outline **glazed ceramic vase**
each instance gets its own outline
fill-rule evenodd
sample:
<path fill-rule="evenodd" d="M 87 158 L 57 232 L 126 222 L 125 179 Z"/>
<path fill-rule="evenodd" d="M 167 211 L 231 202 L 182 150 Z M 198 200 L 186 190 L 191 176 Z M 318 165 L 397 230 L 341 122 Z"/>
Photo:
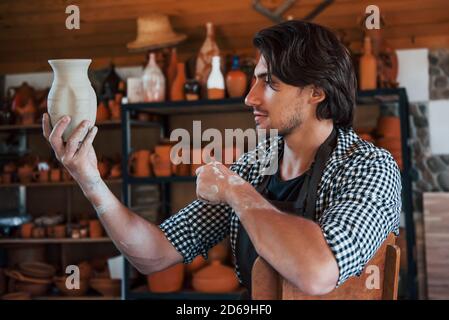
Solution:
<path fill-rule="evenodd" d="M 220 51 L 215 41 L 214 27 L 212 23 L 208 22 L 206 25 L 207 33 L 206 38 L 199 52 L 196 62 L 196 66 L 195 77 L 199 82 L 201 87 L 202 93 L 202 98 L 207 98 L 207 82 L 212 66 L 212 57 L 220 55 Z"/>
<path fill-rule="evenodd" d="M 359 86 L 360 90 L 367 90 L 376 89 L 377 85 L 377 62 L 375 57 L 372 52 L 371 40 L 369 37 L 365 37 L 364 42 L 364 55 L 360 58 L 359 71 Z"/>
<path fill-rule="evenodd" d="M 225 95 L 225 83 L 223 75 L 220 69 L 220 56 L 214 56 L 212 60 L 212 70 L 208 78 L 207 83 L 207 93 L 208 99 L 223 99 Z"/>
<path fill-rule="evenodd" d="M 180 101 L 184 100 L 184 85 L 186 81 L 185 70 L 185 64 L 183 63 L 177 63 L 177 69 L 176 76 L 171 86 L 170 92 L 170 96 L 172 101 Z"/>
<path fill-rule="evenodd" d="M 165 100 L 165 78 L 161 70 L 156 62 L 156 57 L 155 53 L 150 53 L 149 60 L 148 64 L 144 70 L 142 78 L 143 90 L 144 98 L 144 102 L 159 102 Z"/>
<path fill-rule="evenodd" d="M 54 76 L 52 86 L 48 95 L 48 112 L 50 117 L 51 125 L 54 126 L 59 119 L 66 115 L 72 117 L 68 127 L 63 134 L 63 140 L 67 141 L 74 129 L 84 120 L 89 120 L 92 127 L 95 123 L 97 108 L 97 101 L 95 92 L 88 78 L 88 68 L 91 62 L 91 59 L 63 59 L 59 60 L 48 60 L 53 70 Z"/>
<path fill-rule="evenodd" d="M 231 71 L 228 72 L 226 76 L 226 87 L 229 97 L 233 98 L 236 97 L 242 97 L 245 93 L 247 86 L 247 78 L 244 72 L 240 70 L 239 60 L 239 56 L 234 56 L 233 59 Z"/>

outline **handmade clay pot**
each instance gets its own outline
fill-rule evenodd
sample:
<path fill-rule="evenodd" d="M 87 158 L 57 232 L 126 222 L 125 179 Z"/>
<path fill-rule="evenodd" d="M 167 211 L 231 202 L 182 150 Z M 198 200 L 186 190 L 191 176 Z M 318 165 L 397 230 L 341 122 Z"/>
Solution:
<path fill-rule="evenodd" d="M 120 104 L 117 104 L 115 100 L 111 99 L 108 102 L 108 107 L 111 117 L 109 117 L 113 120 L 120 120 L 121 118 L 121 113 Z"/>
<path fill-rule="evenodd" d="M 232 70 L 227 73 L 226 78 L 226 87 L 229 97 L 241 97 L 245 94 L 247 87 L 247 78 L 245 73 L 238 68 L 240 68 L 239 61 L 239 57 L 235 55 L 233 59 Z"/>
<path fill-rule="evenodd" d="M 19 117 L 21 126 L 22 125 L 29 125 L 34 124 L 37 111 L 37 109 L 34 103 L 33 99 L 30 98 L 26 104 L 22 107 L 19 107 L 15 109 Z"/>
<path fill-rule="evenodd" d="M 36 171 L 33 173 L 33 177 L 35 181 L 42 183 L 45 183 L 49 181 L 49 170 L 42 170 L 40 171 Z"/>
<path fill-rule="evenodd" d="M 97 165 L 100 175 L 102 179 L 106 179 L 108 177 L 109 173 L 109 166 L 107 162 L 103 160 L 104 161 L 99 161 Z"/>
<path fill-rule="evenodd" d="M 167 144 L 168 145 L 159 145 L 155 147 L 155 152 L 151 156 L 151 162 L 153 170 L 155 176 L 171 176 L 171 166 L 170 155 L 171 145 Z"/>
<path fill-rule="evenodd" d="M 178 291 L 182 288 L 184 277 L 184 264 L 180 263 L 161 271 L 152 274 L 147 276 L 147 282 L 149 290 L 153 292 L 174 292 Z"/>
<path fill-rule="evenodd" d="M 40 227 L 35 226 L 32 230 L 32 237 L 35 238 L 45 238 L 46 236 L 46 231 L 44 227 Z"/>
<path fill-rule="evenodd" d="M 34 226 L 34 224 L 32 223 L 24 223 L 26 224 L 22 224 L 20 228 L 20 233 L 22 238 L 31 238 L 32 236 L 32 230 Z"/>
<path fill-rule="evenodd" d="M 89 80 L 87 71 L 91 61 L 90 59 L 63 59 L 59 60 L 48 60 L 53 70 L 54 74 L 53 82 L 48 97 L 48 110 L 52 126 L 54 126 L 59 119 L 65 115 L 71 116 L 71 121 L 68 127 L 63 134 L 63 140 L 66 141 L 76 127 L 84 120 L 89 120 L 92 127 L 95 123 L 97 108 L 96 94 Z"/>
<path fill-rule="evenodd" d="M 172 47 L 174 48 L 171 48 L 170 56 L 170 60 L 166 70 L 167 87 L 168 91 L 168 96 L 170 100 L 173 100 L 171 93 L 172 87 L 176 77 L 177 77 L 177 71 L 178 67 L 177 54 L 176 47 Z"/>
<path fill-rule="evenodd" d="M 89 221 L 89 227 L 90 237 L 93 238 L 99 238 L 103 237 L 103 229 L 100 221 L 96 219 L 94 219 Z"/>
<path fill-rule="evenodd" d="M 225 239 L 210 249 L 208 253 L 208 257 L 209 261 L 218 260 L 224 263 L 227 258 L 229 253 L 229 242 Z"/>
<path fill-rule="evenodd" d="M 56 270 L 52 265 L 45 263 L 36 261 L 32 261 L 30 262 L 23 262 L 19 264 L 19 271 L 20 271 L 22 275 L 33 278 L 45 279 L 49 279 L 53 277 L 55 274 Z"/>
<path fill-rule="evenodd" d="M 116 179 L 121 177 L 121 164 L 115 164 L 111 167 L 110 174 L 109 178 Z"/>
<path fill-rule="evenodd" d="M 58 168 L 54 168 L 50 169 L 50 181 L 53 182 L 60 182 L 61 180 L 61 170 Z"/>
<path fill-rule="evenodd" d="M 177 71 L 176 76 L 172 84 L 170 92 L 170 96 L 172 101 L 180 101 L 185 99 L 184 90 L 184 85 L 186 81 L 185 70 L 185 64 L 183 63 L 178 63 L 177 66 Z"/>
<path fill-rule="evenodd" d="M 232 268 L 222 265 L 219 260 L 213 260 L 210 266 L 205 267 L 194 274 L 192 280 L 192 287 L 196 290 L 202 292 L 212 292 L 217 293 L 230 292 L 234 291 L 239 287 L 239 283 L 236 277 Z"/>
<path fill-rule="evenodd" d="M 57 238 L 65 238 L 66 236 L 66 225 L 62 224 L 60 225 L 58 225 L 54 226 L 54 237 Z"/>
<path fill-rule="evenodd" d="M 206 27 L 207 33 L 206 38 L 198 54 L 196 62 L 196 67 L 195 78 L 200 82 L 202 92 L 201 97 L 206 99 L 207 95 L 207 82 L 212 66 L 212 57 L 220 55 L 220 51 L 215 40 L 214 26 L 211 22 L 207 22 Z"/>
<path fill-rule="evenodd" d="M 189 264 L 186 265 L 186 271 L 191 274 L 199 270 L 208 264 L 207 263 L 207 262 L 202 255 L 199 255 Z"/>
<path fill-rule="evenodd" d="M 97 110 L 97 114 L 96 118 L 97 122 L 102 122 L 106 121 L 110 119 L 110 112 L 103 101 L 101 101 L 98 106 Z"/>
<path fill-rule="evenodd" d="M 359 86 L 360 90 L 369 90 L 376 89 L 377 85 L 377 64 L 376 57 L 373 55 L 371 45 L 371 40 L 369 37 L 365 37 L 364 42 L 364 55 L 360 58 L 359 71 Z"/>
<path fill-rule="evenodd" d="M 149 53 L 149 61 L 147 66 L 144 70 L 142 78 L 143 91 L 144 95 L 144 102 L 157 102 L 165 100 L 165 87 L 166 85 L 164 76 L 161 70 L 158 66 L 156 62 L 156 58 L 154 53 Z"/>
<path fill-rule="evenodd" d="M 147 177 L 151 175 L 151 152 L 148 150 L 140 150 L 133 153 L 130 158 L 130 164 L 133 168 L 134 176 L 139 177 Z"/>
<path fill-rule="evenodd" d="M 28 183 L 32 181 L 33 177 L 33 167 L 27 164 L 24 165 L 18 168 L 18 173 L 19 181 L 22 183 Z"/>
<path fill-rule="evenodd" d="M 207 99 L 223 99 L 225 96 L 225 81 L 220 69 L 220 56 L 213 56 L 212 61 L 212 69 L 209 75 L 207 82 Z"/>

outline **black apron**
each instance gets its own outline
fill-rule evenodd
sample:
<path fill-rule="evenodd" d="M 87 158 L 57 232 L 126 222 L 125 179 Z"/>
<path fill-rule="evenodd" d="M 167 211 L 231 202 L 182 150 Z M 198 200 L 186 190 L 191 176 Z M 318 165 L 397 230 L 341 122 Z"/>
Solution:
<path fill-rule="evenodd" d="M 278 201 L 269 199 L 267 188 L 271 175 L 265 175 L 260 184 L 255 188 L 258 192 L 280 211 L 301 216 L 314 221 L 316 220 L 315 213 L 316 200 L 318 188 L 326 163 L 334 149 L 337 143 L 337 132 L 335 126 L 330 135 L 319 148 L 310 169 L 305 174 L 304 180 L 300 188 L 299 195 L 296 201 Z M 251 275 L 252 267 L 258 255 L 246 231 L 241 223 L 239 223 L 236 245 L 236 262 L 239 267 L 240 276 L 244 286 L 248 291 L 241 297 L 244 299 L 251 297 Z M 279 160 L 282 156 L 282 152 L 279 156 Z"/>

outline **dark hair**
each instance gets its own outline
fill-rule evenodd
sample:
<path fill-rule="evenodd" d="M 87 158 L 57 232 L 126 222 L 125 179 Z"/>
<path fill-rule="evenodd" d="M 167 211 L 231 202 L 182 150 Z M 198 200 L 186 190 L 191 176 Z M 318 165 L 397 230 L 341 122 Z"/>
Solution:
<path fill-rule="evenodd" d="M 347 49 L 329 29 L 313 23 L 297 20 L 290 20 L 261 30 L 254 36 L 253 43 L 267 61 L 268 82 L 271 83 L 271 75 L 275 76 L 285 83 L 293 86 L 302 87 L 309 85 L 314 85 L 323 89 L 326 97 L 317 107 L 316 115 L 318 119 L 332 119 L 335 125 L 341 127 L 352 127 L 357 82 L 350 54 Z"/>

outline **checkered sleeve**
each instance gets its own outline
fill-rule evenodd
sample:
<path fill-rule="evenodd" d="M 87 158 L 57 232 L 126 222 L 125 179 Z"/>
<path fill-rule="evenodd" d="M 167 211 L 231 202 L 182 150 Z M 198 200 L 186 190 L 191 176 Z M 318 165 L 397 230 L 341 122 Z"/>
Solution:
<path fill-rule="evenodd" d="M 398 233 L 401 205 L 401 177 L 397 164 L 389 153 L 384 150 L 379 149 L 368 154 L 359 155 L 356 161 L 350 162 L 336 190 L 338 194 L 323 213 L 319 221 L 324 237 L 335 256 L 339 269 L 339 278 L 337 283 L 338 287 L 348 278 L 355 275 L 359 276 L 367 263 L 372 257 L 390 232 Z"/>
<path fill-rule="evenodd" d="M 159 227 L 163 231 L 167 238 L 184 258 L 184 263 L 190 263 L 194 258 L 200 254 L 206 259 L 209 249 L 222 240 L 230 233 L 230 224 L 233 210 L 229 205 L 225 204 L 211 205 L 196 199 L 177 213 L 164 221 Z M 241 176 L 246 179 L 245 175 L 247 174 L 249 165 L 247 159 L 248 155 L 244 154 L 241 158 L 230 166 L 230 170 L 236 172 Z"/>

